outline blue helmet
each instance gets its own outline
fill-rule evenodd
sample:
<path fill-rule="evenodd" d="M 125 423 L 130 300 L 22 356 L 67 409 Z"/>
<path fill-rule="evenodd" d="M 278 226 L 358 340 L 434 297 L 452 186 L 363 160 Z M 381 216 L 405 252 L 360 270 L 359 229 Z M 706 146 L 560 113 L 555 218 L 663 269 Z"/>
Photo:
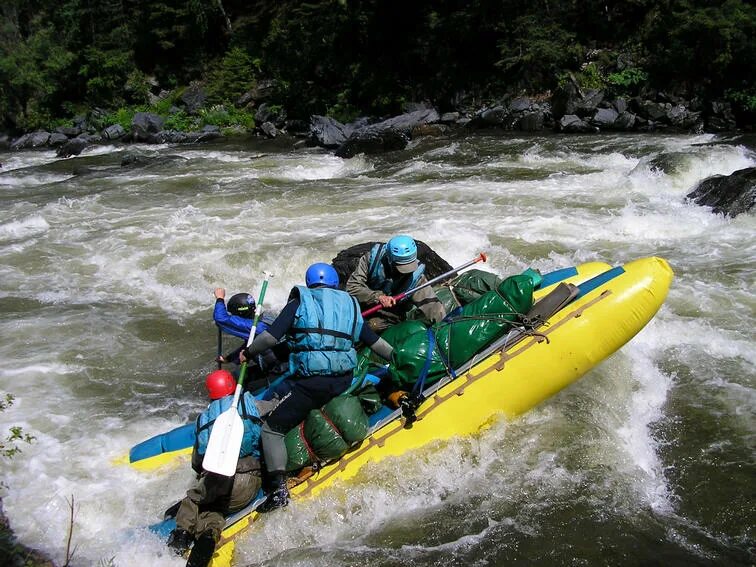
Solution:
<path fill-rule="evenodd" d="M 253 319 L 255 315 L 256 307 L 255 301 L 252 295 L 248 293 L 239 293 L 232 296 L 227 303 L 227 310 L 233 315 L 239 316 L 244 318 Z"/>
<path fill-rule="evenodd" d="M 390 239 L 387 244 L 387 254 L 392 264 L 398 265 L 409 264 L 417 260 L 417 246 L 415 242 L 410 236 L 402 235 L 398 235 Z"/>
<path fill-rule="evenodd" d="M 339 277 L 337 272 L 331 265 L 323 263 L 314 263 L 306 271 L 305 279 L 307 287 L 310 288 L 320 285 L 332 288 L 338 288 L 339 284 Z"/>

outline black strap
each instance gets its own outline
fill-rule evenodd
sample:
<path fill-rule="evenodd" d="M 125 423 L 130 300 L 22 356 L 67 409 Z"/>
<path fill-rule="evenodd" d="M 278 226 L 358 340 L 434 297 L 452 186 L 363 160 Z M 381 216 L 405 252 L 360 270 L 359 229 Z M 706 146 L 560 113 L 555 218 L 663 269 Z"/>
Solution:
<path fill-rule="evenodd" d="M 320 334 L 325 335 L 334 336 L 338 338 L 342 338 L 351 340 L 352 335 L 342 332 L 328 329 L 316 328 L 295 328 L 291 330 L 291 334 Z"/>

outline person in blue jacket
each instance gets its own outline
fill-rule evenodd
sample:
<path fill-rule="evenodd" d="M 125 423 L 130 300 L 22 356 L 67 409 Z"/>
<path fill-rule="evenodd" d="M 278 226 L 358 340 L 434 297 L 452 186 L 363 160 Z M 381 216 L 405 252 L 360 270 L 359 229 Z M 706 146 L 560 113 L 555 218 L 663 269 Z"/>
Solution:
<path fill-rule="evenodd" d="M 385 340 L 379 338 L 363 321 L 358 302 L 347 293 L 338 289 L 339 283 L 338 274 L 332 266 L 317 262 L 308 268 L 305 275 L 306 286 L 296 286 L 291 290 L 289 301 L 269 328 L 261 333 L 241 355 L 242 360 L 257 355 L 286 336 L 290 348 L 289 367 L 290 376 L 279 385 L 277 392 L 280 402 L 265 418 L 261 433 L 265 467 L 269 484 L 268 498 L 257 510 L 264 512 L 287 505 L 289 496 L 286 481 L 287 451 L 284 439 L 286 433 L 301 422 L 312 409 L 319 408 L 349 388 L 357 362 L 355 344 L 361 342 L 387 361 L 391 358 L 392 348 Z"/>
<path fill-rule="evenodd" d="M 244 425 L 244 433 L 235 474 L 230 477 L 204 471 L 202 464 L 214 423 L 218 416 L 231 406 L 237 382 L 228 370 L 215 370 L 206 376 L 206 385 L 211 401 L 207 409 L 200 414 L 196 421 L 195 432 L 195 442 L 192 453 L 192 468 L 200 477 L 196 486 L 187 491 L 187 495 L 181 502 L 176 515 L 176 527 L 169 536 L 167 545 L 181 555 L 193 544 L 187 565 L 191 567 L 204 567 L 209 563 L 224 526 L 226 514 L 239 510 L 255 497 L 262 485 L 261 477 L 260 446 L 262 422 L 257 402 L 250 392 L 243 392 L 237 407 Z"/>
<path fill-rule="evenodd" d="M 213 315 L 214 322 L 222 332 L 241 338 L 243 341 L 239 347 L 227 354 L 218 356 L 217 362 L 240 365 L 239 354 L 246 344 L 253 325 L 256 312 L 256 303 L 254 297 L 248 293 L 238 293 L 232 296 L 226 305 L 225 299 L 226 293 L 225 288 L 216 288 L 214 292 L 215 300 Z M 267 385 L 270 377 L 279 375 L 285 371 L 288 353 L 284 345 L 275 345 L 275 349 L 268 349 L 249 363 L 245 390 L 255 391 L 261 387 Z M 259 319 L 255 331 L 256 336 L 267 329 L 275 318 L 272 314 L 264 313 Z"/>

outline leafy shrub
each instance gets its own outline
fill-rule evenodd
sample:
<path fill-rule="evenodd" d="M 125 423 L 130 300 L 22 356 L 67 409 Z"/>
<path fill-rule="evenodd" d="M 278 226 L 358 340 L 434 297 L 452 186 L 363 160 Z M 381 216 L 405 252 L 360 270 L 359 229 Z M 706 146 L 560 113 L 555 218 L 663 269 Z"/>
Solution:
<path fill-rule="evenodd" d="M 232 106 L 216 105 L 206 109 L 200 109 L 199 114 L 202 125 L 215 125 L 222 128 L 239 125 L 249 129 L 254 127 L 254 116 L 245 111 L 237 109 Z"/>
<path fill-rule="evenodd" d="M 575 77 L 580 87 L 588 89 L 602 89 L 605 87 L 606 83 L 601 73 L 597 64 L 592 62 L 585 65 L 580 71 L 575 73 Z"/>
<path fill-rule="evenodd" d="M 117 124 L 121 125 L 126 131 L 130 130 L 135 113 L 138 111 L 137 107 L 121 107 L 113 113 L 106 116 L 102 121 L 102 126 L 106 127 L 110 125 Z"/>
<path fill-rule="evenodd" d="M 731 89 L 726 91 L 725 94 L 726 98 L 733 103 L 741 107 L 748 112 L 756 112 L 756 88 L 746 89 L 741 90 Z"/>
<path fill-rule="evenodd" d="M 625 68 L 621 71 L 609 74 L 606 80 L 607 83 L 620 93 L 625 94 L 629 94 L 648 81 L 648 75 L 642 68 Z"/>
<path fill-rule="evenodd" d="M 24 433 L 21 427 L 13 426 L 9 430 L 9 435 L 4 439 L 0 438 L 0 455 L 7 458 L 12 457 L 21 451 L 17 444 L 19 442 L 31 443 L 36 438 L 28 434 Z M 13 404 L 14 398 L 12 394 L 6 393 L 4 400 L 0 398 L 0 411 L 3 411 Z"/>
<path fill-rule="evenodd" d="M 198 129 L 199 118 L 188 115 L 183 109 L 168 115 L 165 120 L 164 124 L 164 128 L 168 130 L 191 131 Z"/>

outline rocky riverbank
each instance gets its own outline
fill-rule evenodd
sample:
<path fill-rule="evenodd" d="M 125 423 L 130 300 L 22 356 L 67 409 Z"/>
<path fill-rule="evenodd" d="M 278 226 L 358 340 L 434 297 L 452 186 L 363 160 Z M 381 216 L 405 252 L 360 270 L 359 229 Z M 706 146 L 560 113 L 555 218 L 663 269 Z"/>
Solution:
<path fill-rule="evenodd" d="M 37 551 L 22 545 L 18 543 L 10 527 L 2 506 L 2 500 L 0 500 L 0 564 L 9 567 L 56 567 L 54 561 Z"/>

